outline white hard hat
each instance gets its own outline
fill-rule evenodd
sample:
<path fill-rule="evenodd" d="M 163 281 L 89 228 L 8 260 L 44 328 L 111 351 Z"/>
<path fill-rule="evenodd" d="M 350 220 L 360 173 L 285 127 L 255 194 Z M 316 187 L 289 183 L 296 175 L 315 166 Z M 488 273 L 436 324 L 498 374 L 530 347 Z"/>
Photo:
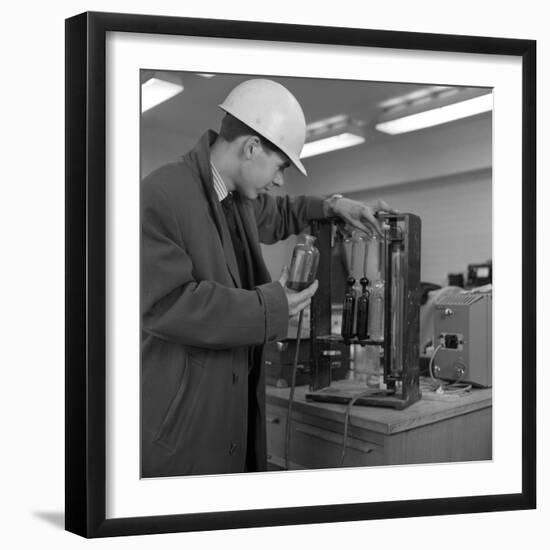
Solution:
<path fill-rule="evenodd" d="M 272 143 L 284 153 L 303 175 L 308 175 L 300 160 L 300 155 L 306 138 L 306 124 L 304 114 L 300 105 L 296 99 L 285 87 L 278 83 L 267 79 L 253 79 L 241 83 L 233 89 L 219 106 L 223 110 L 242 122 Z"/>

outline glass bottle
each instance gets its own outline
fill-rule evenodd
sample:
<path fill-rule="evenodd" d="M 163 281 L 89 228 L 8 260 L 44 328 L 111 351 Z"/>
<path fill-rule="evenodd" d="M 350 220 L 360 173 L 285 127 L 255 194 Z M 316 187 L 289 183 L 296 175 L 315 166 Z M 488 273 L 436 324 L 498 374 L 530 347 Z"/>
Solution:
<path fill-rule="evenodd" d="M 319 251 L 314 245 L 316 239 L 313 235 L 303 234 L 299 235 L 293 252 L 290 270 L 287 282 L 287 287 L 293 290 L 299 291 L 303 290 L 312 284 L 315 278 L 316 273 L 319 261 Z"/>

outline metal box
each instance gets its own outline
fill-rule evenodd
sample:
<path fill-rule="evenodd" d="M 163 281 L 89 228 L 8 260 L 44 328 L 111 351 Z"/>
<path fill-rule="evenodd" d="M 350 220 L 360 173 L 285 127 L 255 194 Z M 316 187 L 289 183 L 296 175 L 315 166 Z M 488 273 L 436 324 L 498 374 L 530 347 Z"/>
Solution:
<path fill-rule="evenodd" d="M 435 304 L 434 331 L 434 344 L 438 349 L 433 362 L 434 375 L 445 380 L 468 382 L 475 386 L 490 387 L 492 383 L 492 293 L 465 293 L 441 297 Z"/>

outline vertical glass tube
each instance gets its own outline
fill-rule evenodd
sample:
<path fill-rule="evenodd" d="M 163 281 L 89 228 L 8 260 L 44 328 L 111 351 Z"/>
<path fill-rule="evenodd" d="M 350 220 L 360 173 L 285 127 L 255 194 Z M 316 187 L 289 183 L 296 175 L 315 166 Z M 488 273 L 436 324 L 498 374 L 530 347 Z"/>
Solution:
<path fill-rule="evenodd" d="M 357 301 L 357 338 L 360 340 L 366 340 L 368 336 L 368 315 L 369 291 L 368 287 L 369 281 L 366 275 L 367 271 L 367 261 L 368 257 L 367 253 L 368 247 L 368 241 L 366 237 L 361 237 L 360 240 L 363 246 L 363 274 L 360 280 L 361 290 L 361 294 Z"/>
<path fill-rule="evenodd" d="M 346 280 L 346 289 L 344 297 L 342 313 L 342 327 L 341 336 L 347 341 L 352 339 L 355 334 L 354 328 L 356 299 L 356 291 L 354 287 L 356 281 L 353 275 L 354 262 L 355 258 L 355 241 L 352 234 L 351 239 L 346 239 L 345 244 L 351 243 L 350 257 L 348 264 L 348 276 Z"/>
<path fill-rule="evenodd" d="M 374 281 L 380 278 L 380 273 L 383 273 L 383 265 L 381 262 L 381 244 L 382 240 L 377 235 L 373 235 L 367 242 L 367 259 L 365 273 L 365 277 L 372 281 Z"/>
<path fill-rule="evenodd" d="M 370 340 L 383 341 L 384 339 L 384 297 L 385 289 L 383 280 L 379 277 L 372 285 L 369 298 L 368 321 L 368 332 Z"/>
<path fill-rule="evenodd" d="M 404 300 L 403 291 L 403 283 L 402 279 L 403 271 L 402 267 L 403 255 L 401 247 L 398 243 L 394 243 L 391 252 L 392 269 L 391 294 L 391 314 L 392 316 L 391 323 L 392 336 L 391 341 L 392 345 L 391 354 L 391 368 L 392 372 L 397 373 L 402 371 L 403 360 L 402 355 L 403 348 L 402 341 Z"/>
<path fill-rule="evenodd" d="M 372 282 L 369 290 L 368 319 L 367 330 L 369 339 L 379 341 L 384 341 L 384 306 L 385 296 L 384 273 L 385 269 L 384 262 L 384 255 L 385 239 L 373 235 L 370 241 L 366 272 L 368 277 Z"/>
<path fill-rule="evenodd" d="M 362 292 L 357 302 L 357 338 L 360 340 L 366 340 L 368 333 L 368 316 L 369 294 L 367 287 L 369 280 L 363 277 L 360 281 L 362 288 Z"/>
<path fill-rule="evenodd" d="M 354 335 L 354 322 L 356 298 L 354 286 L 355 280 L 353 277 L 348 277 L 346 283 L 347 287 L 343 303 L 342 324 L 342 337 L 346 340 L 350 340 Z"/>

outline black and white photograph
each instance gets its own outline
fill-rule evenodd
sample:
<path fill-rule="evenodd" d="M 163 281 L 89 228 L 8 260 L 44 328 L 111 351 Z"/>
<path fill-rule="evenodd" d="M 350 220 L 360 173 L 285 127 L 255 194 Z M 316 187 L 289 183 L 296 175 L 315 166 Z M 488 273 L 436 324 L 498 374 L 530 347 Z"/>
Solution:
<path fill-rule="evenodd" d="M 140 70 L 141 105 L 140 128 L 140 322 L 141 326 L 140 459 L 142 478 L 262 473 L 281 475 L 286 471 L 482 461 L 493 459 L 492 371 L 493 89 L 436 82 L 409 83 L 175 71 L 150 68 Z"/>
<path fill-rule="evenodd" d="M 550 160 L 550 37 L 544 3 L 527 0 L 515 6 L 470 0 L 444 5 L 439 0 L 318 3 L 250 0 L 61 2 L 15 2 L 3 10 L 3 69 L 2 302 L 2 547 L 9 549 L 101 550 L 182 549 L 256 550 L 368 548 L 422 550 L 544 547 L 550 517 L 548 476 L 550 401 L 545 394 L 550 381 L 546 350 L 550 221 Z"/>
<path fill-rule="evenodd" d="M 93 537 L 318 524 L 533 509 L 535 502 L 535 275 L 535 232 L 530 211 L 535 202 L 534 41 L 285 24 L 85 12 L 67 20 L 66 191 L 67 330 L 66 389 L 66 529 L 81 536 Z"/>

